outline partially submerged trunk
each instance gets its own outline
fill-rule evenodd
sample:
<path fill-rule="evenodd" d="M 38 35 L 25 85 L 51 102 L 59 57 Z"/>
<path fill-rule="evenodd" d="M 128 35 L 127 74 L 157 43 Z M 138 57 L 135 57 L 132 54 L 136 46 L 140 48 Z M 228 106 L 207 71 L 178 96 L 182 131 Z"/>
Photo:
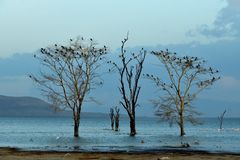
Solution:
<path fill-rule="evenodd" d="M 222 130 L 222 128 L 225 112 L 226 114 L 226 108 L 225 111 L 221 114 L 222 115 L 218 117 L 218 118 L 220 122 L 219 121 L 220 124 L 219 129 Z"/>
<path fill-rule="evenodd" d="M 180 129 L 180 136 L 184 136 L 185 135 L 184 126 L 184 120 L 183 113 L 181 113 L 180 116 L 180 121 L 179 125 Z"/>
<path fill-rule="evenodd" d="M 79 120 L 77 121 L 78 120 L 74 120 L 74 137 L 79 137 Z"/>
<path fill-rule="evenodd" d="M 115 122 L 115 131 L 119 131 L 119 119 L 120 118 L 116 117 Z"/>
<path fill-rule="evenodd" d="M 184 136 L 185 135 L 184 126 L 184 114 L 183 116 L 184 112 L 184 100 L 181 100 L 181 104 L 180 109 L 179 118 L 180 122 L 179 120 L 180 134 L 180 136 Z"/>
<path fill-rule="evenodd" d="M 119 114 L 120 110 L 116 105 L 115 110 L 116 113 L 114 118 L 115 120 L 115 131 L 119 131 L 119 126 L 120 112 Z"/>
<path fill-rule="evenodd" d="M 74 137 L 79 137 L 79 133 L 80 119 L 80 110 L 76 111 L 73 111 L 74 126 Z"/>
<path fill-rule="evenodd" d="M 135 136 L 136 134 L 135 120 L 135 116 L 129 116 L 130 120 L 130 136 Z"/>
<path fill-rule="evenodd" d="M 111 129 L 114 130 L 114 118 L 115 120 L 114 115 L 114 109 L 112 108 L 110 108 L 110 112 L 109 115 L 111 123 Z"/>
<path fill-rule="evenodd" d="M 111 120 L 111 127 L 113 131 L 114 129 L 114 120 L 115 119 Z"/>

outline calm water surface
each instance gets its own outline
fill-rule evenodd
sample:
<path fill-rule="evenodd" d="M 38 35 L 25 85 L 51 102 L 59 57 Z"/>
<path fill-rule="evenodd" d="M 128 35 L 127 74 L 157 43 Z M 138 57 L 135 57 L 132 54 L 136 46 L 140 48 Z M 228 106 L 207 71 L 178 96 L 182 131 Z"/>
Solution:
<path fill-rule="evenodd" d="M 179 129 L 175 126 L 171 127 L 166 123 L 159 122 L 157 118 L 138 118 L 136 123 L 137 129 L 137 133 L 136 137 L 129 137 L 129 126 L 128 119 L 121 119 L 120 124 L 120 132 L 115 132 L 110 129 L 110 121 L 108 117 L 86 117 L 82 118 L 80 126 L 80 138 L 73 138 L 73 132 L 72 119 L 69 117 L 45 118 L 47 117 L 29 117 L 25 118 L 9 117 L 2 117 L 0 120 L 0 147 L 15 147 L 27 150 L 57 150 L 66 151 L 70 150 L 83 151 L 131 151 L 154 150 L 159 150 L 179 146 L 183 143 L 188 143 L 191 145 L 190 149 L 197 150 L 205 150 L 213 152 L 231 152 L 240 153 L 240 118 L 225 119 L 223 126 L 225 128 L 221 131 L 218 130 L 219 124 L 217 119 L 211 118 L 202 119 L 203 124 L 198 126 L 186 125 L 186 131 L 187 135 L 183 138 L 179 138 Z"/>

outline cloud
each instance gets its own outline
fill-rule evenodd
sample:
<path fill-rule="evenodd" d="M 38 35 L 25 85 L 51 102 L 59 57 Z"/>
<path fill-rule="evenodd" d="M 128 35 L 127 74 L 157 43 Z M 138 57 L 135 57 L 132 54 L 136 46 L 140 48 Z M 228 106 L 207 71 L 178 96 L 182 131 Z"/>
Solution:
<path fill-rule="evenodd" d="M 219 85 L 222 89 L 227 90 L 232 90 L 232 89 L 236 90 L 240 90 L 240 80 L 236 79 L 235 77 L 229 76 L 226 76 L 222 77 L 222 78 L 219 83 Z"/>
<path fill-rule="evenodd" d="M 237 9 L 240 9 L 240 1 L 238 0 L 228 0 L 229 7 Z"/>
<path fill-rule="evenodd" d="M 210 90 L 206 90 L 201 96 L 201 98 L 208 100 L 213 100 L 217 101 L 222 102 L 225 104 L 232 103 L 240 103 L 240 97 L 239 93 L 240 87 L 240 80 L 236 78 L 233 76 L 224 76 L 215 84 L 217 85 L 212 86 Z"/>
<path fill-rule="evenodd" d="M 213 23 L 212 25 L 208 25 L 204 24 L 200 26 L 196 29 L 194 30 L 190 30 L 188 33 L 187 31 L 187 36 L 192 37 L 199 35 L 199 34 L 207 38 L 218 39 L 231 39 L 238 38 L 240 34 L 240 29 L 239 31 L 240 25 L 240 1 L 238 0 L 227 0 L 227 6 L 220 10 L 220 11 L 217 17 Z"/>

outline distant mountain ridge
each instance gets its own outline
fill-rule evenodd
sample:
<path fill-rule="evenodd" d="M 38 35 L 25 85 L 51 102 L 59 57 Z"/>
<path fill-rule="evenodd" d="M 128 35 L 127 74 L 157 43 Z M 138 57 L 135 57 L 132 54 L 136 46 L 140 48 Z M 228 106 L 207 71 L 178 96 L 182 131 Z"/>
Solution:
<path fill-rule="evenodd" d="M 12 116 L 21 117 L 40 116 L 47 116 L 45 117 L 52 116 L 72 116 L 72 115 L 71 111 L 55 111 L 55 109 L 48 103 L 38 98 L 32 97 L 13 97 L 0 95 L 0 117 Z M 101 116 L 100 117 L 104 116 L 105 117 L 109 115 L 102 113 L 88 113 L 84 112 L 86 113 L 82 113 L 82 116 L 86 117 L 90 117 L 92 116 L 97 117 Z"/>
<path fill-rule="evenodd" d="M 0 95 L 0 116 L 58 116 L 62 114 L 64 115 L 65 114 L 59 112 L 59 113 L 54 111 L 54 107 L 53 109 L 50 104 L 38 98 L 32 97 L 13 97 Z"/>

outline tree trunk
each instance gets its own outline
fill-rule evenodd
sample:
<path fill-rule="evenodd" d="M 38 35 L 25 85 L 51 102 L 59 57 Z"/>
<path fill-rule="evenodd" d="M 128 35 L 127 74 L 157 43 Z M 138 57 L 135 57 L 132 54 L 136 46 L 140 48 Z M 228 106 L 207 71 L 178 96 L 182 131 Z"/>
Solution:
<path fill-rule="evenodd" d="M 75 122 L 77 121 L 75 119 L 74 126 L 74 137 L 79 137 L 79 122 Z"/>
<path fill-rule="evenodd" d="M 179 125 L 180 129 L 180 135 L 181 137 L 185 135 L 184 128 L 184 114 L 183 116 L 184 110 L 184 100 L 181 96 L 180 100 L 181 98 L 181 104 L 180 108 L 181 106 L 179 115 L 180 121 Z"/>
<path fill-rule="evenodd" d="M 114 120 L 111 120 L 111 127 L 113 131 L 114 129 Z"/>
<path fill-rule="evenodd" d="M 115 118 L 115 131 L 119 131 L 119 117 L 117 115 Z"/>
<path fill-rule="evenodd" d="M 184 120 L 183 113 L 180 113 L 180 121 L 179 125 L 180 129 L 180 136 L 184 136 L 185 135 L 184 126 Z"/>
<path fill-rule="evenodd" d="M 73 113 L 74 119 L 74 137 L 79 137 L 79 131 L 80 117 L 80 112 L 78 111 Z"/>
<path fill-rule="evenodd" d="M 130 136 L 135 136 L 136 134 L 135 121 L 135 117 L 130 117 Z"/>

